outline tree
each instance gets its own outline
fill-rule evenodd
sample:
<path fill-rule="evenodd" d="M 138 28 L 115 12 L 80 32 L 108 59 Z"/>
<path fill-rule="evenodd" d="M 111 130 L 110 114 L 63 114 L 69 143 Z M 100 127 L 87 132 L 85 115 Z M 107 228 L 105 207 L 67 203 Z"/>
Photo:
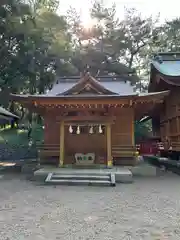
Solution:
<path fill-rule="evenodd" d="M 112 28 L 115 28 L 117 25 L 117 21 L 115 18 L 115 5 L 111 8 L 106 8 L 98 2 L 95 2 L 91 10 L 91 14 L 93 18 L 96 18 L 97 22 L 91 29 L 85 29 L 82 24 L 80 18 L 78 14 L 74 9 L 70 9 L 68 13 L 68 21 L 71 27 L 71 32 L 73 36 L 73 42 L 74 50 L 71 59 L 72 64 L 81 72 L 87 66 L 88 66 L 92 74 L 96 75 L 99 74 L 105 74 L 109 73 L 118 74 L 124 74 L 126 75 L 134 73 L 134 70 L 132 70 L 127 67 L 119 61 L 119 54 L 116 53 L 117 50 L 113 44 L 115 44 L 115 40 L 113 43 L 111 34 L 112 32 Z M 135 75 L 134 79 L 138 78 Z"/>
<path fill-rule="evenodd" d="M 43 10 L 47 10 L 49 12 L 55 12 L 57 9 L 59 5 L 59 0 L 28 0 L 25 2 L 28 2 L 31 8 L 34 15 L 38 14 L 40 10 L 41 12 L 42 8 Z"/>
<path fill-rule="evenodd" d="M 180 50 L 180 40 L 179 42 L 180 36 L 180 18 L 176 18 L 169 21 L 167 21 L 162 25 L 158 28 L 158 35 L 157 35 L 154 43 L 155 43 L 153 47 L 154 47 L 154 50 L 158 51 L 162 50 L 161 51 L 169 52 L 167 51 L 175 52 L 179 52 Z"/>
<path fill-rule="evenodd" d="M 113 62 L 116 62 L 117 69 L 122 72 L 121 66 L 118 66 L 120 62 L 125 64 L 128 67 L 135 70 L 136 74 L 142 79 L 142 82 L 139 78 L 135 77 L 136 87 L 138 90 L 143 91 L 146 87 L 148 79 L 149 59 L 151 58 L 152 50 L 152 44 L 154 47 L 154 43 L 157 36 L 158 30 L 159 30 L 157 26 L 159 17 L 157 16 L 154 20 L 151 15 L 150 17 L 142 17 L 138 11 L 134 9 L 125 9 L 125 14 L 124 19 L 120 21 L 117 17 L 116 6 L 112 4 L 112 7 L 108 8 L 103 4 L 103 1 L 95 1 L 91 11 L 92 11 L 92 15 L 96 20 L 98 24 L 98 30 L 100 27 L 102 33 L 101 40 L 97 44 L 101 43 L 101 47 L 103 51 L 108 52 L 109 57 L 111 58 Z"/>
<path fill-rule="evenodd" d="M 0 51 L 0 87 L 2 90 L 7 87 L 11 87 L 13 89 L 17 88 L 21 83 L 22 77 L 20 65 L 23 63 L 18 59 L 18 54 L 24 54 L 21 50 L 27 36 L 26 31 L 28 22 L 32 20 L 31 18 L 30 9 L 28 5 L 22 3 L 18 0 L 15 1 L 9 0 L 0 6 Z"/>
<path fill-rule="evenodd" d="M 135 141 L 138 142 L 143 139 L 145 138 L 145 139 L 151 136 L 150 134 L 152 133 L 152 124 L 150 120 L 149 121 L 143 122 L 136 121 L 135 124 Z"/>
<path fill-rule="evenodd" d="M 176 19 L 168 22 L 158 27 L 156 25 L 157 19 L 153 20 L 152 17 L 144 18 L 135 9 L 126 9 L 124 19 L 120 21 L 117 16 L 116 10 L 116 6 L 106 7 L 102 1 L 94 1 L 91 10 L 91 15 L 95 22 L 93 26 L 89 29 L 84 28 L 79 15 L 72 7 L 65 16 L 60 16 L 55 13 L 59 2 L 55 0 L 8 0 L 6 1 L 1 1 L 0 9 L 0 88 L 4 91 L 9 88 L 11 92 L 20 93 L 43 93 L 52 86 L 55 76 L 74 75 L 78 75 L 88 66 L 92 74 L 95 76 L 99 74 L 124 74 L 128 79 L 132 80 L 140 91 L 144 90 L 148 78 L 149 60 L 152 55 L 160 50 L 168 50 L 179 51 L 179 33 L 180 20 Z M 137 76 L 143 77 L 141 82 Z"/>
<path fill-rule="evenodd" d="M 91 15 L 95 22 L 91 29 L 85 29 L 80 21 L 80 17 L 74 9 L 70 11 L 70 15 L 72 31 L 75 41 L 74 48 L 75 50 L 72 58 L 72 62 L 78 69 L 80 72 L 87 64 L 95 76 L 97 73 L 102 74 L 112 73 L 117 74 L 134 74 L 130 78 L 136 85 L 139 90 L 142 91 L 146 85 L 147 79 L 148 60 L 147 51 L 149 54 L 156 32 L 157 34 L 157 28 L 156 23 L 158 22 L 158 18 L 154 20 L 152 17 L 144 18 L 134 9 L 126 9 L 124 20 L 120 21 L 117 17 L 116 6 L 106 7 L 103 2 L 96 0 L 92 6 L 91 11 Z M 141 82 L 137 75 L 145 79 Z"/>
<path fill-rule="evenodd" d="M 68 59 L 68 52 L 70 48 L 70 37 L 67 30 L 68 29 L 65 18 L 59 16 L 51 11 L 39 10 L 38 14 L 34 15 L 30 6 L 19 0 L 10 0 L 0 5 L 0 60 L 0 78 L 1 100 L 3 97 L 3 102 L 0 103 L 8 105 L 8 96 L 10 92 L 17 93 L 31 93 L 29 94 L 43 93 L 50 88 L 55 78 L 55 72 L 57 68 L 64 70 L 63 65 L 65 65 L 63 61 L 59 62 L 59 59 Z M 23 111 L 23 109 L 13 103 L 11 103 L 9 107 L 11 111 L 15 112 L 17 108 Z"/>
<path fill-rule="evenodd" d="M 59 64 L 59 59 L 68 59 L 68 52 L 70 49 L 70 36 L 68 33 L 68 27 L 65 18 L 57 15 L 51 11 L 39 10 L 39 11 L 35 18 L 29 5 L 25 4 L 18 0 L 14 1 L 9 0 L 6 4 L 1 4 L 0 9 L 1 15 L 0 32 L 1 36 L 0 43 L 1 44 L 0 53 L 1 60 L 0 65 L 0 88 L 3 90 L 10 87 L 12 92 L 21 92 L 33 94 L 37 92 L 41 93 L 51 86 L 55 75 L 55 71 L 59 66 L 63 67 L 63 63 Z"/>

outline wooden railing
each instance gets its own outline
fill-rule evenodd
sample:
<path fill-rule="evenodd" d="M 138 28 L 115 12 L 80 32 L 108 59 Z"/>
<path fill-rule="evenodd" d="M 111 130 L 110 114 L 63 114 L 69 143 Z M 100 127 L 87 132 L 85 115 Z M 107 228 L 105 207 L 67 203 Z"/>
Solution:
<path fill-rule="evenodd" d="M 130 146 L 117 145 L 113 145 L 112 148 L 112 156 L 115 157 L 133 157 L 137 155 L 137 153 L 136 146 Z M 60 153 L 60 146 L 57 144 L 43 144 L 38 146 L 38 154 L 40 158 L 47 157 L 58 157 Z M 179 146 L 180 148 L 180 143 Z"/>
<path fill-rule="evenodd" d="M 51 157 L 59 157 L 60 151 L 60 146 L 57 144 L 42 144 L 44 145 L 39 145 L 38 148 L 38 157 L 41 159 Z"/>
<path fill-rule="evenodd" d="M 171 147 L 173 151 L 180 151 L 180 142 L 171 142 Z"/>
<path fill-rule="evenodd" d="M 40 145 L 36 148 L 38 148 L 38 157 L 41 163 L 53 163 L 53 161 L 58 164 L 60 153 L 60 148 L 59 144 L 43 144 L 45 145 Z M 113 145 L 112 148 L 112 157 L 115 159 L 121 158 L 121 162 L 119 163 L 124 163 L 122 162 L 123 160 L 125 165 L 127 163 L 125 159 L 127 158 L 129 162 L 131 165 L 134 164 L 135 158 L 137 155 L 137 151 L 135 146 L 131 146 Z"/>
<path fill-rule="evenodd" d="M 112 156 L 115 157 L 135 157 L 137 155 L 137 151 L 135 146 L 127 146 L 117 145 L 113 145 L 112 148 Z"/>

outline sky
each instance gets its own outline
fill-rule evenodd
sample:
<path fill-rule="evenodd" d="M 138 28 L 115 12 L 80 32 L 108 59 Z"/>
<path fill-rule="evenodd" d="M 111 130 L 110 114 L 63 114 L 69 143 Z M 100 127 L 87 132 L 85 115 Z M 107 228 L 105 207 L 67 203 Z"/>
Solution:
<path fill-rule="evenodd" d="M 106 6 L 110 6 L 113 2 L 116 4 L 117 8 L 117 15 L 119 19 L 123 19 L 124 11 L 124 7 L 129 8 L 135 8 L 145 16 L 149 16 L 151 15 L 155 17 L 160 13 L 160 20 L 162 23 L 165 19 L 169 20 L 176 17 L 180 17 L 180 0 L 104 0 L 104 2 Z M 70 6 L 71 6 L 77 10 L 81 14 L 82 22 L 83 22 L 85 26 L 91 25 L 91 22 L 89 14 L 89 9 L 91 5 L 91 0 L 60 0 L 59 12 L 61 13 L 65 13 L 69 7 Z"/>

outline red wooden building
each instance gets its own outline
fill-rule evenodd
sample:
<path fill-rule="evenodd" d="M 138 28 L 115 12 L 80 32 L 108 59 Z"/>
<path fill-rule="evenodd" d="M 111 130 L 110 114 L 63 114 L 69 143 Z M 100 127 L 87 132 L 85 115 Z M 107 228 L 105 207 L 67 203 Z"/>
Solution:
<path fill-rule="evenodd" d="M 131 77 L 129 73 L 118 76 L 107 75 L 109 76 L 98 76 L 96 79 L 87 72 L 82 77 L 66 77 L 58 79 L 51 90 L 43 95 L 12 95 L 13 99 L 31 110 L 40 114 L 44 119 L 44 145 L 40 147 L 40 154 L 41 162 L 53 162 L 53 159 L 60 166 L 85 165 L 111 166 L 112 164 L 127 165 L 132 165 L 136 164 L 136 150 L 134 138 L 134 121 L 141 118 L 149 112 L 153 110 L 154 106 L 162 105 L 164 98 L 168 95 L 167 91 L 157 93 L 137 94 L 134 89 L 130 81 Z"/>
<path fill-rule="evenodd" d="M 180 53 L 160 53 L 153 57 L 151 64 L 150 78 L 149 89 L 149 93 L 154 92 L 169 91 L 169 95 L 165 99 L 163 104 L 159 106 L 155 106 L 149 114 L 152 118 L 154 136 L 158 136 L 161 140 L 166 150 L 170 149 L 174 151 L 180 151 Z"/>

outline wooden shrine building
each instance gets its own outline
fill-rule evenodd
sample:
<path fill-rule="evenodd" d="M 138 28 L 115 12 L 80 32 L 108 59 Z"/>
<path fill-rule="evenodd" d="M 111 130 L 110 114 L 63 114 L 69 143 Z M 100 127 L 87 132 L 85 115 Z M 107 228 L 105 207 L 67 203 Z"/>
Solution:
<path fill-rule="evenodd" d="M 136 163 L 135 159 L 136 151 L 134 139 L 134 123 L 136 119 L 139 119 L 153 109 L 154 105 L 161 105 L 168 92 L 166 91 L 160 93 L 138 94 L 134 91 L 134 87 L 131 84 L 129 75 L 117 76 L 98 76 L 96 79 L 87 72 L 82 77 L 74 77 L 60 78 L 54 85 L 50 91 L 43 95 L 12 95 L 13 100 L 19 102 L 26 107 L 40 114 L 44 119 L 44 144 L 40 149 L 40 155 L 41 161 L 53 162 L 54 159 L 59 166 L 85 165 L 94 164 L 108 166 L 113 164 L 128 165 L 133 165 Z"/>
<path fill-rule="evenodd" d="M 169 91 L 169 94 L 167 98 L 165 98 L 164 103 L 160 106 L 156 106 L 150 114 L 152 118 L 154 136 L 159 136 L 164 144 L 165 148 L 170 148 L 175 151 L 180 151 L 180 53 L 158 53 L 153 59 L 151 63 L 151 67 L 149 88 L 149 92 Z"/>

